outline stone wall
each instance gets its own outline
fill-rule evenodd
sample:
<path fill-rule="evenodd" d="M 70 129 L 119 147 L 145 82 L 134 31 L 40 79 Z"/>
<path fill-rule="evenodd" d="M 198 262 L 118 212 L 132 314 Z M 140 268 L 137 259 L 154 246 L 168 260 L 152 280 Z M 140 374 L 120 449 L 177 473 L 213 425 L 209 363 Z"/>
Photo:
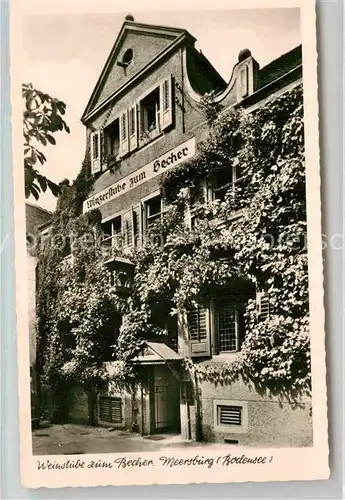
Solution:
<path fill-rule="evenodd" d="M 312 405 L 309 397 L 300 397 L 294 401 L 289 401 L 281 396 L 274 396 L 268 392 L 261 394 L 252 387 L 248 386 L 241 380 L 229 386 L 218 386 L 208 383 L 200 383 L 201 395 L 202 423 L 202 434 L 205 441 L 222 443 L 226 440 L 237 441 L 239 445 L 246 445 L 262 447 L 293 447 L 312 446 L 312 416 L 311 411 Z M 242 429 L 236 429 L 236 426 L 217 426 L 217 404 L 234 405 L 242 406 L 246 421 Z"/>

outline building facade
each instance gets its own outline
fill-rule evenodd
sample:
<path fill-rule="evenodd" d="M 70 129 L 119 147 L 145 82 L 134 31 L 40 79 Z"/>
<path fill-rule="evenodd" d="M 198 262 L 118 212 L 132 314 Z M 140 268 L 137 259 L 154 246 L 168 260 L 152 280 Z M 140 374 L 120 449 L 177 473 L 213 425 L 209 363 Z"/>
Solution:
<path fill-rule="evenodd" d="M 131 264 L 126 257 L 126 249 L 143 245 L 149 226 L 163 215 L 165 201 L 161 194 L 159 181 L 161 174 L 194 157 L 197 153 L 199 143 L 207 137 L 208 127 L 199 107 L 203 94 L 214 91 L 215 101 L 225 109 L 239 105 L 249 112 L 261 106 L 272 96 L 282 94 L 302 83 L 302 60 L 301 47 L 297 47 L 261 69 L 248 48 L 241 51 L 229 82 L 225 82 L 212 65 L 195 47 L 195 39 L 187 30 L 137 23 L 132 16 L 127 16 L 81 119 L 86 128 L 94 186 L 84 205 L 83 212 L 97 208 L 101 212 L 104 241 L 109 247 L 108 265 L 111 269 L 130 268 Z M 259 446 L 308 446 L 312 443 L 311 400 L 303 397 L 296 407 L 276 396 L 259 393 L 241 381 L 225 386 L 190 380 L 181 367 L 182 360 L 187 357 L 200 364 L 205 362 L 219 364 L 233 360 L 239 351 L 243 334 L 243 313 L 246 301 L 256 290 L 239 287 L 216 294 L 208 306 L 192 310 L 188 318 L 180 318 L 175 322 L 167 320 L 166 339 L 147 338 L 145 350 L 133 362 L 140 366 L 142 381 L 135 394 L 115 393 L 110 388 L 98 395 L 98 424 L 131 429 L 146 435 L 170 431 L 181 434 L 185 439 Z M 217 178 L 201 185 L 204 200 L 220 199 L 225 186 L 236 182 L 237 172 L 232 170 L 226 180 Z M 88 417 L 87 396 L 77 388 L 71 408 L 72 420 L 82 421 Z M 112 257 L 111 249 L 118 246 L 121 240 L 123 258 Z M 263 298 L 261 304 L 263 315 L 266 306 Z M 237 296 L 235 306 L 232 299 L 234 292 Z M 107 366 L 111 373 L 112 365 L 110 361 Z M 193 223 L 190 216 L 186 223 Z"/>
<path fill-rule="evenodd" d="M 39 407 L 37 391 L 36 356 L 36 302 L 37 280 L 37 239 L 39 234 L 44 234 L 51 222 L 53 214 L 51 212 L 26 202 L 25 208 L 26 210 L 26 232 L 27 254 L 27 273 L 28 295 L 28 310 L 29 332 L 29 345 L 30 367 L 31 400 L 32 416 L 33 421 L 37 420 L 39 416 Z"/>

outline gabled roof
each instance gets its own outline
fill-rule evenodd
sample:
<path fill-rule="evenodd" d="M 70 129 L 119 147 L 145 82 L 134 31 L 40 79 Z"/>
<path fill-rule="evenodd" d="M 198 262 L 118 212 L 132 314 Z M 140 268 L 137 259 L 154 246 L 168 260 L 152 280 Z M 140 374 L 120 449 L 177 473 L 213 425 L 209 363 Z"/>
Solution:
<path fill-rule="evenodd" d="M 302 63 L 302 45 L 299 45 L 288 52 L 283 54 L 260 69 L 259 78 L 260 88 L 270 84 L 271 83 L 298 66 Z"/>
<path fill-rule="evenodd" d="M 34 205 L 28 202 L 25 203 L 26 213 L 26 232 L 30 234 L 34 233 L 38 229 L 42 226 L 48 225 L 52 222 L 53 213 L 37 205 Z"/>
<path fill-rule="evenodd" d="M 140 364 L 165 363 L 171 361 L 181 361 L 183 358 L 177 353 L 164 343 L 152 342 L 145 342 L 145 348 L 143 353 L 133 360 L 135 362 Z"/>
<path fill-rule="evenodd" d="M 128 34 L 131 33 L 153 36 L 166 39 L 169 45 L 174 43 L 178 39 L 187 37 L 193 45 L 196 39 L 186 30 L 172 27 L 151 25 L 139 23 L 126 19 L 123 24 L 105 64 L 83 114 L 81 120 L 85 118 L 96 104 L 98 99 L 100 90 L 102 89 L 103 85 L 106 80 L 110 70 L 117 58 L 121 49 L 123 42 Z"/>

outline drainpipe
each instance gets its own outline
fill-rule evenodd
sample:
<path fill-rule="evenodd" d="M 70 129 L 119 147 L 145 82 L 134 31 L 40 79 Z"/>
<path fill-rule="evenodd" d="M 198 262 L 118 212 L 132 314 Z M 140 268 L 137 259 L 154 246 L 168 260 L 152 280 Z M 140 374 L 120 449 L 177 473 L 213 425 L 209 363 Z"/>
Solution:
<path fill-rule="evenodd" d="M 201 422 L 201 410 L 200 405 L 199 392 L 197 379 L 197 375 L 195 372 L 194 376 L 195 384 L 195 388 L 196 408 L 196 441 L 202 441 Z"/>
<path fill-rule="evenodd" d="M 181 71 L 181 87 L 182 85 L 181 92 L 182 112 L 182 125 L 183 133 L 185 133 L 185 113 L 184 104 L 185 100 L 184 91 L 184 72 L 183 55 L 183 51 L 188 49 L 181 47 L 180 51 Z"/>
<path fill-rule="evenodd" d="M 188 386 L 186 383 L 186 397 L 187 415 L 187 438 L 189 440 L 193 439 L 192 438 L 191 426 L 190 409 L 190 402 Z"/>
<path fill-rule="evenodd" d="M 141 383 L 141 436 L 144 436 L 145 432 L 144 431 L 144 394 L 143 383 Z"/>

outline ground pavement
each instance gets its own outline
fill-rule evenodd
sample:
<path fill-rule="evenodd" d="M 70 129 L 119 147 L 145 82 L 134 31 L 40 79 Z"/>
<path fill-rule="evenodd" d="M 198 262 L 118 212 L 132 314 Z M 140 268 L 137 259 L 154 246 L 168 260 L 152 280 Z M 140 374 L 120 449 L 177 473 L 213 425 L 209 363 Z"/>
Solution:
<path fill-rule="evenodd" d="M 168 448 L 198 447 L 203 446 L 211 447 L 215 445 L 209 444 L 183 441 L 180 435 L 174 435 L 168 434 L 142 437 L 138 434 L 134 434 L 127 431 L 119 430 L 110 430 L 109 428 L 95 427 L 80 425 L 67 424 L 63 425 L 54 425 L 48 426 L 34 430 L 32 434 L 33 438 L 33 455 L 56 455 L 114 453 L 147 452 L 153 452 Z"/>

